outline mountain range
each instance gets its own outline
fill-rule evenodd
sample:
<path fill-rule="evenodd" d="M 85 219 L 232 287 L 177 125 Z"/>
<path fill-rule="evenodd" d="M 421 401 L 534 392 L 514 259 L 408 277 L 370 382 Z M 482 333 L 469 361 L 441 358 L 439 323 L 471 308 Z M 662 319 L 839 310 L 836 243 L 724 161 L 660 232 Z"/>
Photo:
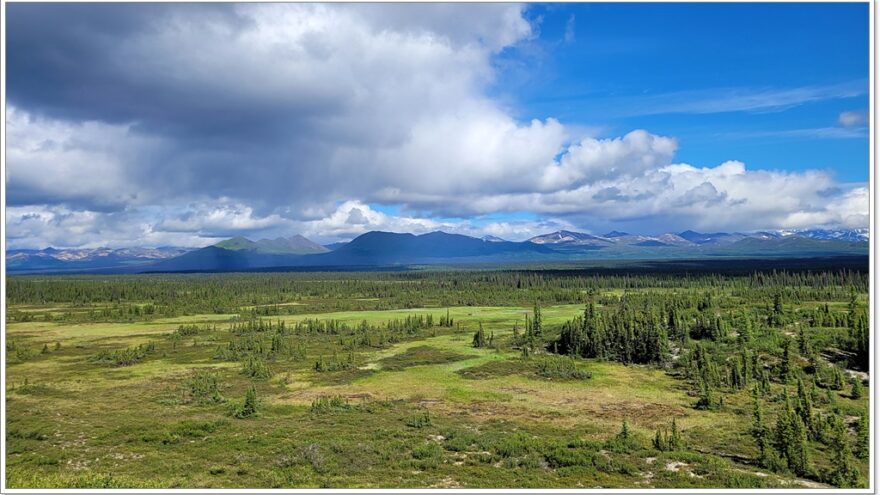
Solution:
<path fill-rule="evenodd" d="M 440 264 L 445 265 L 489 263 L 615 259 L 647 259 L 737 257 L 800 257 L 868 254 L 869 229 L 806 229 L 769 231 L 749 233 L 701 233 L 690 230 L 658 235 L 645 235 L 614 231 L 599 235 L 563 230 L 537 236 L 522 242 L 512 242 L 493 236 L 478 238 L 439 231 L 420 235 L 374 231 L 363 234 L 348 242 L 339 242 L 323 246 L 301 236 L 253 241 L 243 237 L 235 237 L 201 249 L 170 247 L 150 249 L 126 248 L 11 250 L 6 253 L 7 270 L 11 272 L 38 272 L 93 271 L 126 273 L 157 272 L 232 271 L 304 267 L 333 269 L 337 267 L 373 267 Z"/>
<path fill-rule="evenodd" d="M 127 248 L 113 249 L 109 248 L 77 249 L 56 249 L 52 247 L 40 250 L 26 249 L 6 250 L 6 265 L 8 272 L 17 271 L 88 270 L 100 268 L 114 268 L 127 266 L 148 265 L 161 260 L 173 258 L 192 250 L 191 248 L 170 247 L 148 248 Z"/>

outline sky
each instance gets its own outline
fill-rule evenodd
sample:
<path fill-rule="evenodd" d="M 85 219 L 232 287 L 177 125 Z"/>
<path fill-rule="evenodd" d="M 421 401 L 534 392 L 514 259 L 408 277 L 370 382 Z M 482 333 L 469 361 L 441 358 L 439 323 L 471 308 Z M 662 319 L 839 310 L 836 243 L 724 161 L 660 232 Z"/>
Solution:
<path fill-rule="evenodd" d="M 238 234 L 254 239 L 301 234 L 321 243 L 350 239 L 369 230 L 422 233 L 436 230 L 517 240 L 561 229 L 600 234 L 610 230 L 655 234 L 691 229 L 700 231 L 867 227 L 869 162 L 869 32 L 867 3 L 811 4 L 71 4 L 7 3 L 6 232 L 8 248 L 204 246 Z"/>

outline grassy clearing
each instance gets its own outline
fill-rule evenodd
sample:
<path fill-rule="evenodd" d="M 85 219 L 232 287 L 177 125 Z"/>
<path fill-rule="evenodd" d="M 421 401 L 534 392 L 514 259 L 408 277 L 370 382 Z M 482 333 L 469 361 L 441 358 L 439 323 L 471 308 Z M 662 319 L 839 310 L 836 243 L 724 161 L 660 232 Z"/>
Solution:
<path fill-rule="evenodd" d="M 331 333 L 288 337 L 303 353 L 267 354 L 268 378 L 253 380 L 244 375 L 239 361 L 217 359 L 218 352 L 231 338 L 225 324 L 231 315 L 194 315 L 143 322 L 62 324 L 47 322 L 9 323 L 6 338 L 34 352 L 7 364 L 7 484 L 11 487 L 458 487 L 729 487 L 796 486 L 804 482 L 792 476 L 769 473 L 748 463 L 756 449 L 744 434 L 750 422 L 748 393 L 730 394 L 720 411 L 694 410 L 695 398 L 682 382 L 660 367 L 549 357 L 541 353 L 527 360 L 510 347 L 473 348 L 471 336 L 480 323 L 502 343 L 511 338 L 514 324 L 522 325 L 530 307 L 449 307 L 455 326 L 424 329 L 383 346 L 344 348 L 344 339 Z M 272 317 L 289 325 L 310 319 L 379 324 L 413 315 L 431 315 L 437 321 L 448 313 L 446 307 L 384 311 L 347 311 Z M 657 453 L 650 445 L 654 430 L 667 426 L 674 416 L 686 443 L 701 450 Z M 154 342 L 155 350 L 122 367 L 93 357 Z M 582 304 L 543 307 L 544 324 L 551 329 L 583 312 Z M 172 336 L 180 323 L 217 323 L 218 329 L 182 338 Z M 258 412 L 239 420 L 231 411 L 241 405 L 253 385 Z M 316 371 L 315 360 L 350 359 L 353 366 L 335 371 Z M 626 420 L 634 440 L 623 445 L 613 438 Z M 839 403 L 856 411 L 862 405 L 839 394 Z"/>

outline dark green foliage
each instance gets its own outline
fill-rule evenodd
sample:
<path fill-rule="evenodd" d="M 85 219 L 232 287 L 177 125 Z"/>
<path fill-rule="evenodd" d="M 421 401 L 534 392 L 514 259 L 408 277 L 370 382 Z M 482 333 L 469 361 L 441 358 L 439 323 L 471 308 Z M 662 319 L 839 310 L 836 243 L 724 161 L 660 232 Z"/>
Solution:
<path fill-rule="evenodd" d="M 699 390 L 699 397 L 694 407 L 701 410 L 717 410 L 721 405 L 722 398 L 714 391 L 714 387 L 708 382 L 702 380 Z"/>
<path fill-rule="evenodd" d="M 353 353 L 349 352 L 345 358 L 340 358 L 335 352 L 329 360 L 325 359 L 323 355 L 316 361 L 313 369 L 318 372 L 332 372 L 350 370 L 356 368 L 355 358 Z"/>
<path fill-rule="evenodd" d="M 862 486 L 861 475 L 856 464 L 851 451 L 847 430 L 842 419 L 835 415 L 833 418 L 830 447 L 832 454 L 831 464 L 832 468 L 824 476 L 826 482 L 837 487 L 844 488 L 857 488 Z"/>
<path fill-rule="evenodd" d="M 807 392 L 802 380 L 798 378 L 797 387 L 797 401 L 795 406 L 795 410 L 808 432 L 815 432 L 813 413 L 813 409 L 812 398 Z"/>
<path fill-rule="evenodd" d="M 828 384 L 828 388 L 835 390 L 843 390 L 845 382 L 844 380 L 843 373 L 840 368 L 835 365 L 830 365 L 830 380 Z"/>
<path fill-rule="evenodd" d="M 753 410 L 753 422 L 750 432 L 758 448 L 759 453 L 758 464 L 762 466 L 767 466 L 768 462 L 768 458 L 769 438 L 770 432 L 765 423 L 762 405 L 759 399 L 755 396 Z"/>
<path fill-rule="evenodd" d="M 103 350 L 91 358 L 92 362 L 99 364 L 117 366 L 129 366 L 137 363 L 156 351 L 156 346 L 153 342 L 146 344 L 142 344 L 135 347 L 112 350 Z"/>
<path fill-rule="evenodd" d="M 863 388 L 861 379 L 856 377 L 851 378 L 851 384 L 850 399 L 857 400 L 863 397 Z"/>
<path fill-rule="evenodd" d="M 242 374 L 251 378 L 259 380 L 264 380 L 270 378 L 272 374 L 270 369 L 264 358 L 258 355 L 246 356 L 242 363 Z"/>
<path fill-rule="evenodd" d="M 476 348 L 480 348 L 487 347 L 491 346 L 492 341 L 494 336 L 487 336 L 483 329 L 482 321 L 480 323 L 477 332 L 473 335 L 472 346 Z"/>
<path fill-rule="evenodd" d="M 449 316 L 449 308 L 447 307 L 445 316 L 441 316 L 439 321 L 438 326 L 442 327 L 451 328 L 454 326 L 454 319 Z"/>
<path fill-rule="evenodd" d="M 442 457 L 443 451 L 439 444 L 432 442 L 428 442 L 413 449 L 412 455 L 414 459 L 420 460 L 437 461 Z"/>
<path fill-rule="evenodd" d="M 580 369 L 576 364 L 574 359 L 562 356 L 543 356 L 535 360 L 538 375 L 545 378 L 571 380 L 582 380 L 589 379 L 592 375 L 588 372 Z"/>
<path fill-rule="evenodd" d="M 789 398 L 786 392 L 784 401 L 785 405 L 783 410 L 779 414 L 774 432 L 774 447 L 778 453 L 780 458 L 791 471 L 800 476 L 810 475 L 810 470 L 807 446 L 807 430 L 801 418 L 791 406 Z"/>
<path fill-rule="evenodd" d="M 344 411 L 350 410 L 352 407 L 344 397 L 336 396 L 329 397 L 325 396 L 321 396 L 313 401 L 310 408 L 311 412 L 320 414 Z"/>
<path fill-rule="evenodd" d="M 843 347 L 855 354 L 853 361 L 853 365 L 865 371 L 869 370 L 870 347 L 870 329 L 866 311 L 860 309 L 854 287 L 850 287 L 850 292 L 847 317 L 848 337 L 843 343 Z"/>
<path fill-rule="evenodd" d="M 429 412 L 426 410 L 410 418 L 406 422 L 406 426 L 414 428 L 422 428 L 427 427 L 432 425 L 431 418 Z"/>
<path fill-rule="evenodd" d="M 856 427 L 856 441 L 854 451 L 855 455 L 860 459 L 868 459 L 870 454 L 870 428 L 867 414 L 860 414 Z"/>
<path fill-rule="evenodd" d="M 605 442 L 604 447 L 615 452 L 630 452 L 641 447 L 631 431 L 626 420 L 624 420 L 618 433 L 614 436 L 610 438 Z"/>
<path fill-rule="evenodd" d="M 258 400 L 256 390 L 254 386 L 250 386 L 247 391 L 243 403 L 240 405 L 236 405 L 232 410 L 232 416 L 241 419 L 251 417 L 257 414 L 258 410 Z"/>
<path fill-rule="evenodd" d="M 527 328 L 526 334 L 532 339 L 539 341 L 543 338 L 543 322 L 541 314 L 541 310 L 540 306 L 536 303 L 533 310 L 533 318 L 530 325 Z"/>
<path fill-rule="evenodd" d="M 794 357 L 792 349 L 791 340 L 788 338 L 784 338 L 782 346 L 782 355 L 779 366 L 779 378 L 782 383 L 789 383 L 794 378 L 795 370 Z"/>
<path fill-rule="evenodd" d="M 677 451 L 682 449 L 684 445 L 679 432 L 675 418 L 673 418 L 671 430 L 665 429 L 663 431 L 659 430 L 655 431 L 655 436 L 653 440 L 653 446 L 656 450 L 663 451 Z"/>
<path fill-rule="evenodd" d="M 215 326 L 210 326 L 206 325 L 202 326 L 191 324 L 193 325 L 181 325 L 176 329 L 175 334 L 181 337 L 189 337 L 216 330 Z"/>
<path fill-rule="evenodd" d="M 353 310 L 375 310 L 434 305 L 438 307 L 492 305 L 573 304 L 582 303 L 585 291 L 607 289 L 633 289 L 674 286 L 684 289 L 704 289 L 709 285 L 724 284 L 733 289 L 733 296 L 742 296 L 765 305 L 785 286 L 786 298 L 797 300 L 850 301 L 852 293 L 868 293 L 868 270 L 759 271 L 746 268 L 737 273 L 645 273 L 643 269 L 631 270 L 627 273 L 604 273 L 600 276 L 581 270 L 503 270 L 491 273 L 473 272 L 426 273 L 417 271 L 393 273 L 332 273 L 326 274 L 288 273 L 231 274 L 202 276 L 184 275 L 91 276 L 75 277 L 14 276 L 7 279 L 7 303 L 11 305 L 26 304 L 70 304 L 79 310 L 57 315 L 62 321 L 133 321 L 193 314 L 235 314 L 247 305 L 252 316 L 260 316 Z M 311 296 L 333 293 L 335 298 L 313 302 L 313 306 L 283 304 L 302 301 Z M 11 313 L 12 321 L 34 317 L 27 312 Z"/>
<path fill-rule="evenodd" d="M 187 381 L 187 388 L 192 401 L 202 404 L 211 403 L 220 403 L 225 401 L 220 392 L 219 385 L 219 378 L 217 374 L 209 371 L 197 371 Z"/>
<path fill-rule="evenodd" d="M 667 332 L 657 313 L 637 310 L 624 295 L 619 301 L 617 310 L 605 316 L 596 312 L 592 302 L 585 310 L 583 316 L 579 316 L 563 325 L 560 336 L 553 346 L 561 354 L 590 358 L 611 359 L 627 364 L 632 363 L 659 363 L 663 361 L 668 349 L 668 341 Z"/>
<path fill-rule="evenodd" d="M 768 325 L 772 327 L 779 327 L 785 324 L 785 317 L 782 304 L 782 297 L 781 293 L 777 292 L 773 294 L 773 300 L 772 309 L 768 318 Z"/>

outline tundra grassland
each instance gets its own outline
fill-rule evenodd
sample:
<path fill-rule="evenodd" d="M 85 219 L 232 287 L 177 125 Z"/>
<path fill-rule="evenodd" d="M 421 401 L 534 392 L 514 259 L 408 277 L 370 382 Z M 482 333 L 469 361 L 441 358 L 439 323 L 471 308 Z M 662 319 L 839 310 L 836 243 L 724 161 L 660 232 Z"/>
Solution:
<path fill-rule="evenodd" d="M 822 267 L 789 271 L 592 273 L 584 270 L 425 271 L 382 273 L 284 273 L 110 276 L 19 276 L 7 278 L 6 363 L 6 486 L 10 488 L 345 487 L 492 487 L 779 488 L 868 486 L 868 269 Z"/>

